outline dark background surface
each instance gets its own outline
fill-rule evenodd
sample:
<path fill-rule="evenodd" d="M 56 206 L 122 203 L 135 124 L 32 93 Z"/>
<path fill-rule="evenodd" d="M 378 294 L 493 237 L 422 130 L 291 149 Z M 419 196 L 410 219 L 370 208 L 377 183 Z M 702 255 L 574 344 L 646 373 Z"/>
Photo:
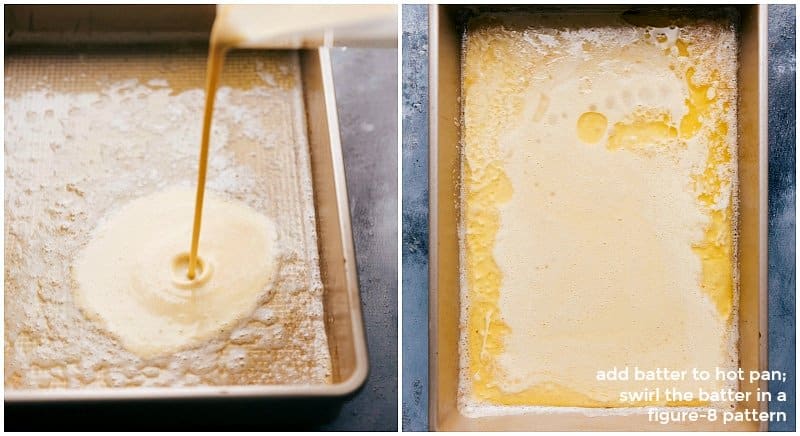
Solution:
<path fill-rule="evenodd" d="M 219 430 L 243 429 L 256 430 L 292 429 L 353 431 L 357 430 L 388 431 L 397 430 L 397 367 L 397 63 L 397 49 L 333 49 L 332 59 L 341 137 L 358 270 L 362 307 L 367 336 L 370 370 L 365 386 L 343 404 L 309 400 L 271 402 L 258 400 L 133 402 L 112 404 L 96 403 L 50 405 L 43 407 L 5 407 L 5 429 L 73 429 L 186 430 L 190 429 Z"/>
<path fill-rule="evenodd" d="M 768 9 L 769 31 L 768 99 L 769 103 L 769 205 L 768 209 L 769 321 L 769 368 L 786 372 L 787 376 L 786 382 L 770 382 L 770 388 L 774 400 L 777 391 L 786 391 L 790 400 L 786 402 L 771 402 L 770 411 L 785 411 L 790 418 L 785 422 L 775 422 L 770 425 L 771 431 L 792 431 L 796 429 L 796 246 L 796 63 L 796 16 L 795 5 L 770 5 Z"/>
<path fill-rule="evenodd" d="M 795 184 L 796 102 L 795 5 L 772 5 L 768 7 L 769 21 L 769 205 L 769 368 L 787 372 L 786 383 L 771 383 L 770 391 L 787 391 L 790 400 L 784 403 L 772 402 L 771 411 L 787 411 L 788 421 L 772 423 L 770 431 L 795 430 L 796 286 L 795 220 L 796 188 Z M 402 424 L 405 431 L 423 431 L 427 429 L 428 387 L 427 369 L 428 359 L 427 341 L 428 239 L 428 97 L 427 86 L 428 52 L 428 5 L 404 5 L 403 10 L 403 213 L 403 407 Z"/>
<path fill-rule="evenodd" d="M 392 431 L 398 429 L 398 386 L 397 337 L 398 277 L 397 244 L 398 240 L 397 217 L 398 211 L 397 102 L 397 49 L 338 49 L 332 54 L 339 119 L 362 301 L 362 307 L 367 333 L 370 369 L 369 377 L 364 387 L 355 398 L 345 403 L 337 418 L 319 429 L 346 431 L 351 430 Z"/>
<path fill-rule="evenodd" d="M 403 119 L 402 154 L 403 176 L 402 205 L 402 258 L 403 366 L 402 390 L 403 400 L 402 423 L 404 431 L 424 431 L 427 427 L 428 370 L 427 366 L 428 342 L 428 132 L 428 82 L 427 5 L 404 5 L 402 12 L 403 17 L 402 102 Z"/>

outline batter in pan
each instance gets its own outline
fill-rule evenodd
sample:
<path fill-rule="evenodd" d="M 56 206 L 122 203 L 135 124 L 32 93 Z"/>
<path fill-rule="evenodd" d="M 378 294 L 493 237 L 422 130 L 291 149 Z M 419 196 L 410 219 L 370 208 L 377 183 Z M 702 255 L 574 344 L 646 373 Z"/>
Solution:
<path fill-rule="evenodd" d="M 135 200 L 121 209 L 96 230 L 95 234 L 76 262 L 74 273 L 79 286 L 76 290 L 76 300 L 88 315 L 99 322 L 122 341 L 126 348 L 143 357 L 151 357 L 196 345 L 231 328 L 237 320 L 253 312 L 274 274 L 276 234 L 272 221 L 243 204 L 225 201 L 210 195 L 205 204 L 202 254 L 195 279 L 187 278 L 188 258 L 186 242 L 191 234 L 191 215 L 194 198 L 192 190 L 172 189 Z"/>
<path fill-rule="evenodd" d="M 77 282 L 76 300 L 89 316 L 100 321 L 106 329 L 121 339 L 126 348 L 143 357 L 152 357 L 196 345 L 230 328 L 240 319 L 254 310 L 274 272 L 275 229 L 271 221 L 243 204 L 236 204 L 206 197 L 205 189 L 215 100 L 225 54 L 233 45 L 231 34 L 236 25 L 229 22 L 230 12 L 224 8 L 217 18 L 212 31 L 206 73 L 205 101 L 196 191 L 170 190 L 139 199 L 127 205 L 98 230 L 82 253 L 74 269 Z M 200 257 L 200 235 L 205 236 Z"/>
<path fill-rule="evenodd" d="M 678 370 L 728 368 L 736 364 L 735 333 L 736 52 L 735 33 L 730 20 L 723 18 L 693 21 L 669 27 L 648 27 L 629 24 L 621 16 L 483 16 L 472 21 L 467 31 L 463 67 L 463 173 L 461 406 L 474 411 L 480 405 L 614 407 L 650 405 L 700 405 L 696 402 L 621 401 L 620 392 L 673 387 L 683 391 L 722 389 L 723 381 L 603 381 L 596 379 L 597 371 L 629 366 L 650 370 L 665 367 Z"/>

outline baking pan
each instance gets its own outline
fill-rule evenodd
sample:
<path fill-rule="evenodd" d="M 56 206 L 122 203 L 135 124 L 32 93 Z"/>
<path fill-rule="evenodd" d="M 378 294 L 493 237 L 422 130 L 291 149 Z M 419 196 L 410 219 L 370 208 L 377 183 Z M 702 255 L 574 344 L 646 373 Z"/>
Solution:
<path fill-rule="evenodd" d="M 430 73 L 430 189 L 429 400 L 429 422 L 431 430 L 447 431 L 530 430 L 765 430 L 766 423 L 742 423 L 725 425 L 704 420 L 663 425 L 649 421 L 645 407 L 641 413 L 626 414 L 590 415 L 574 408 L 556 412 L 541 412 L 473 418 L 462 415 L 457 406 L 459 367 L 459 326 L 460 312 L 459 251 L 460 139 L 460 72 L 464 16 L 476 7 L 450 5 L 442 6 L 432 5 L 429 14 Z M 766 5 L 761 5 L 736 6 L 740 15 L 738 88 L 739 98 L 738 148 L 739 206 L 739 366 L 746 371 L 767 369 L 767 116 L 767 90 L 766 86 L 767 46 Z M 740 382 L 740 391 L 767 390 L 767 382 L 754 383 Z M 767 410 L 767 405 L 753 400 L 737 404 L 738 409 Z M 523 8 L 526 12 L 547 11 L 547 6 L 516 7 L 515 11 Z M 636 7 L 638 13 L 652 12 L 652 7 Z M 568 7 L 573 12 L 587 6 Z M 493 5 L 492 11 L 508 9 Z M 620 12 L 627 8 L 615 6 Z"/>
<path fill-rule="evenodd" d="M 270 400 L 309 399 L 335 399 L 345 397 L 354 392 L 364 383 L 368 370 L 367 350 L 363 324 L 350 218 L 329 49 L 300 50 L 299 55 L 309 148 L 320 270 L 323 287 L 324 322 L 332 364 L 332 384 L 225 386 L 206 386 L 171 388 L 87 388 L 48 390 L 5 390 L 6 405 L 28 403 L 123 400 L 200 399 L 212 400 L 257 398 Z M 73 47 L 62 43 L 94 44 L 98 43 L 133 44 L 170 44 L 190 42 L 207 42 L 215 12 L 214 6 L 158 6 L 121 5 L 117 6 L 5 6 L 5 43 L 7 56 L 13 56 L 13 50 L 23 50 L 26 45 L 46 45 L 51 49 L 69 51 Z"/>

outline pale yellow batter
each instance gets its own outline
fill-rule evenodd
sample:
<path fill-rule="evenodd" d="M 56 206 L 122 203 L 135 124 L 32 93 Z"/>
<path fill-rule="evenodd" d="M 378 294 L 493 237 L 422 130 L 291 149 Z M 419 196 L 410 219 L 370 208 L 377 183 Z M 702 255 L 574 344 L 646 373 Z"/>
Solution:
<path fill-rule="evenodd" d="M 130 350 L 143 357 L 150 357 L 190 347 L 229 330 L 242 318 L 253 312 L 259 301 L 265 297 L 275 271 L 275 244 L 276 232 L 272 221 L 241 203 L 226 201 L 210 195 L 206 198 L 202 239 L 201 267 L 195 280 L 187 280 L 187 241 L 191 233 L 194 193 L 187 189 L 171 189 L 135 200 L 119 210 L 97 229 L 91 241 L 79 255 L 73 271 L 76 282 L 75 299 L 87 315 L 97 320 Z"/>
<path fill-rule="evenodd" d="M 735 299 L 734 235 L 736 59 L 734 32 L 727 20 L 693 23 L 677 27 L 651 28 L 632 26 L 618 17 L 529 17 L 490 17 L 473 21 L 467 34 L 463 75 L 464 111 L 464 304 L 462 338 L 461 407 L 479 405 L 616 407 L 663 403 L 667 401 L 620 402 L 619 392 L 674 387 L 681 390 L 720 389 L 725 383 L 714 381 L 606 382 L 595 379 L 598 370 L 626 367 L 683 369 L 729 367 L 736 363 L 733 306 Z"/>

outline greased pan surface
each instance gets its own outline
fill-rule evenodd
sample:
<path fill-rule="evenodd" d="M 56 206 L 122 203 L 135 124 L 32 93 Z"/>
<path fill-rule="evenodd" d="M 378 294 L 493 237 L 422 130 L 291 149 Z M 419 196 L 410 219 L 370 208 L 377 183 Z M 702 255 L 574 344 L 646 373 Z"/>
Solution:
<path fill-rule="evenodd" d="M 430 297 L 429 424 L 433 430 L 655 430 L 755 430 L 766 427 L 753 422 L 724 426 L 720 423 L 699 422 L 664 425 L 649 421 L 646 413 L 593 415 L 574 409 L 474 418 L 463 416 L 457 408 L 459 367 L 458 356 L 460 304 L 459 289 L 459 215 L 460 133 L 458 121 L 461 117 L 460 96 L 460 76 L 463 27 L 462 16 L 484 7 L 431 6 L 429 18 L 430 64 Z M 766 238 L 767 162 L 766 145 L 766 8 L 762 6 L 740 6 L 738 90 L 739 94 L 739 223 L 739 365 L 746 371 L 766 368 L 766 315 L 767 265 Z M 520 10 L 527 12 L 560 10 L 578 14 L 584 7 L 498 7 L 491 7 L 491 11 Z M 743 408 L 765 410 L 766 405 L 752 401 L 739 406 Z M 751 386 L 740 385 L 740 390 L 766 389 L 766 383 Z M 636 11 L 642 14 L 653 13 L 657 7 L 643 7 Z M 589 7 L 593 11 L 609 9 L 605 7 Z"/>

